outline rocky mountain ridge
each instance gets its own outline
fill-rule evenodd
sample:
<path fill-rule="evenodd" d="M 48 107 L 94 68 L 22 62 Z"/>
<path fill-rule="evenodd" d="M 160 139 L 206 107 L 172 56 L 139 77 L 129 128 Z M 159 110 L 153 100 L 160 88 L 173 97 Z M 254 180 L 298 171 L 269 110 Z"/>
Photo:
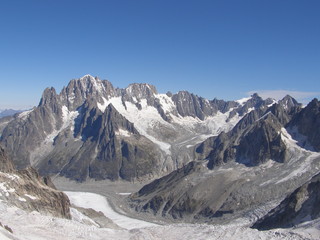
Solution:
<path fill-rule="evenodd" d="M 303 125 L 305 118 L 301 117 L 306 115 L 316 123 L 320 120 L 317 114 L 319 101 L 315 99 L 303 109 L 294 100 L 287 96 L 283 100 L 271 106 L 263 106 L 248 113 L 237 123 L 231 131 L 221 133 L 204 141 L 196 149 L 198 160 L 190 163 L 184 167 L 150 183 L 131 196 L 129 202 L 136 211 L 180 221 L 180 220 L 193 222 L 206 221 L 212 222 L 221 221 L 229 221 L 237 217 L 247 216 L 251 218 L 255 214 L 253 210 L 269 202 L 278 201 L 309 180 L 311 176 L 317 174 L 320 168 L 320 153 L 311 150 L 302 146 L 317 147 L 317 142 L 313 142 L 314 136 L 310 131 L 305 135 L 299 132 L 294 136 L 289 134 L 289 130 Z M 300 139 L 304 139 L 304 145 L 300 144 Z M 318 126 L 315 124 L 310 128 Z M 268 211 L 266 207 L 264 214 Z"/>
<path fill-rule="evenodd" d="M 279 202 L 288 194 L 309 180 L 320 168 L 319 137 L 319 101 L 315 99 L 303 108 L 293 97 L 287 96 L 279 101 L 268 99 L 264 100 L 256 94 L 238 101 L 208 100 L 184 91 L 173 94 L 159 94 L 154 86 L 147 84 L 132 84 L 124 89 L 114 88 L 110 82 L 87 75 L 82 78 L 72 80 L 58 95 L 54 88 L 47 88 L 44 92 L 39 104 L 36 108 L 16 115 L 2 123 L 1 142 L 12 157 L 16 166 L 21 169 L 31 165 L 40 171 L 40 175 L 62 176 L 81 182 L 90 179 L 101 180 L 108 179 L 114 181 L 121 179 L 128 181 L 158 179 L 145 186 L 138 192 L 130 196 L 128 203 L 138 212 L 175 221 L 200 222 L 212 222 L 229 221 L 237 217 L 246 217 L 254 221 L 272 209 L 267 205 L 271 202 Z M 263 210 L 255 215 L 262 205 Z"/>
<path fill-rule="evenodd" d="M 286 161 L 287 157 L 285 153 L 285 145 L 281 137 L 281 130 L 289 122 L 293 115 L 301 110 L 301 105 L 289 96 L 286 96 L 285 98 L 269 107 L 264 106 L 249 113 L 240 120 L 231 131 L 222 133 L 216 137 L 209 138 L 197 147 L 196 152 L 200 154 L 199 159 L 209 159 L 208 167 L 211 169 L 215 166 L 236 159 L 237 162 L 249 165 L 258 165 L 265 162 L 270 159 L 280 162 Z M 295 103 L 290 105 L 284 104 L 288 99 L 290 103 Z"/>
<path fill-rule="evenodd" d="M 208 100 L 184 91 L 173 94 L 159 94 L 154 86 L 147 84 L 132 84 L 124 89 L 114 88 L 110 82 L 87 75 L 81 78 L 72 80 L 58 95 L 54 88 L 47 88 L 44 92 L 38 106 L 32 110 L 19 114 L 6 124 L 2 132 L 0 141 L 18 168 L 22 169 L 31 165 L 38 169 L 42 175 L 60 175 L 79 181 L 83 181 L 89 178 L 114 180 L 121 179 L 127 180 L 152 178 L 166 174 L 186 164 L 194 159 L 193 146 L 207 138 L 229 130 L 247 113 L 262 106 L 267 106 L 273 103 L 272 99 L 263 100 L 256 94 L 244 101 Z"/>

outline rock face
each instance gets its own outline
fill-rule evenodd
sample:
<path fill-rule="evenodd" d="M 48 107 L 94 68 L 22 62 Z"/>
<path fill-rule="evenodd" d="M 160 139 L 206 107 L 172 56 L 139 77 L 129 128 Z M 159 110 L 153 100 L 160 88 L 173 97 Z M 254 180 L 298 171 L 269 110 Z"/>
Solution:
<path fill-rule="evenodd" d="M 8 124 L 8 123 L 14 119 L 14 117 L 12 116 L 6 116 L 8 117 L 4 117 L 0 118 L 0 138 L 2 134 L 2 133 L 4 129 Z"/>
<path fill-rule="evenodd" d="M 0 171 L 6 173 L 6 172 L 10 172 L 14 171 L 14 167 L 12 161 L 9 160 L 4 151 L 3 148 L 2 149 L 0 145 Z"/>
<path fill-rule="evenodd" d="M 196 148 L 197 161 L 192 162 L 168 175 L 154 181 L 144 187 L 138 192 L 130 197 L 129 201 L 132 207 L 141 212 L 167 218 L 193 222 L 206 221 L 210 222 L 221 221 L 230 221 L 236 216 L 250 216 L 250 211 L 270 201 L 275 201 L 284 197 L 316 174 L 320 166 L 320 153 L 304 148 L 294 136 L 290 134 L 289 130 L 292 125 L 296 126 L 301 116 L 309 115 L 316 116 L 309 129 L 315 127 L 319 118 L 315 113 L 315 101 L 311 102 L 306 108 L 302 109 L 300 104 L 286 95 L 284 99 L 272 105 L 262 103 L 259 107 L 247 114 L 228 132 L 221 132 L 218 136 L 210 137 Z M 313 137 L 298 132 L 307 141 Z"/>
<path fill-rule="evenodd" d="M 87 75 L 81 78 L 72 80 L 58 95 L 54 88 L 46 88 L 37 108 L 16 115 L 4 125 L 0 141 L 17 168 L 22 169 L 32 165 L 43 175 L 60 175 L 79 181 L 84 181 L 89 178 L 114 180 L 123 179 L 129 181 L 136 179 L 147 179 L 162 176 L 184 166 L 195 159 L 209 159 L 209 169 L 234 161 L 251 166 L 262 164 L 271 159 L 278 162 L 287 162 L 288 154 L 280 133 L 283 127 L 287 129 L 291 135 L 294 129 L 307 138 L 311 145 L 317 150 L 318 139 L 311 130 L 303 127 L 306 123 L 305 111 L 312 113 L 317 120 L 316 106 L 301 110 L 301 105 L 288 95 L 276 104 L 270 99 L 263 100 L 256 93 L 247 99 L 239 101 L 208 100 L 184 91 L 173 94 L 159 94 L 154 86 L 147 84 L 132 84 L 124 89 L 115 89 L 109 81 Z M 287 127 L 288 123 L 292 125 L 292 132 Z"/>
<path fill-rule="evenodd" d="M 18 169 L 23 169 L 30 165 L 30 149 L 34 149 L 38 147 L 40 143 L 45 141 L 48 134 L 62 127 L 62 110 L 58 102 L 57 95 L 54 88 L 44 90 L 43 96 L 38 107 L 32 110 L 17 116 L 16 116 L 14 120 L 10 121 L 3 131 L 1 138 L 2 144 L 6 149 L 7 153 L 14 162 Z"/>
<path fill-rule="evenodd" d="M 300 146 L 312 148 L 316 151 L 320 151 L 320 137 L 319 139 L 320 133 L 320 103 L 317 99 L 313 99 L 310 103 L 297 114 L 295 116 L 293 120 L 288 125 L 289 131 L 291 131 L 293 135 L 295 135 L 299 142 Z"/>
<path fill-rule="evenodd" d="M 10 204 L 29 211 L 37 211 L 44 214 L 48 214 L 58 217 L 71 219 L 70 210 L 70 203 L 68 197 L 63 193 L 51 187 L 53 185 L 49 179 L 40 177 L 36 170 L 32 168 L 18 171 L 14 169 L 13 165 L 9 158 L 5 155 L 4 151 L 0 146 L 0 199 Z"/>
<path fill-rule="evenodd" d="M 194 159 L 193 147 L 208 136 L 217 135 L 222 131 L 228 131 L 248 112 L 271 103 L 271 99 L 263 100 L 256 94 L 242 102 L 205 99 L 185 91 L 174 94 L 159 94 L 154 86 L 147 84 L 132 84 L 124 89 L 115 89 L 109 81 L 87 75 L 79 79 L 74 79 L 58 94 L 54 88 L 46 88 L 38 106 L 31 110 L 18 114 L 3 124 L 0 141 L 19 170 L 31 166 L 35 167 L 42 175 L 60 175 L 79 181 L 84 181 L 89 178 L 100 180 L 105 179 L 115 180 L 122 179 L 130 181 L 137 179 L 152 178 L 166 174 L 183 166 Z"/>
<path fill-rule="evenodd" d="M 309 181 L 297 189 L 280 203 L 280 205 L 275 208 L 262 218 L 257 221 L 252 227 L 261 230 L 267 230 L 275 228 L 289 228 L 304 222 L 320 218 L 320 174 L 318 174 Z"/>
<path fill-rule="evenodd" d="M 82 137 L 84 142 L 77 154 L 73 156 L 69 162 L 62 170 L 61 175 L 76 180 L 81 181 L 89 177 L 99 180 L 108 178 L 114 180 L 121 178 L 129 181 L 133 179 L 141 177 L 150 173 L 150 169 L 155 169 L 156 163 L 156 159 L 159 155 L 156 149 L 154 149 L 153 143 L 143 136 L 140 135 L 131 123 L 118 113 L 111 103 L 106 109 L 103 114 L 98 108 L 92 108 L 89 112 L 84 110 L 84 116 L 80 124 L 80 130 L 75 137 Z M 41 169 L 43 173 L 50 172 L 53 162 L 49 160 L 48 162 L 44 161 L 42 163 Z M 125 133 L 125 136 L 120 136 L 120 133 Z M 50 159 L 54 158 L 50 156 Z"/>
<path fill-rule="evenodd" d="M 245 164 L 249 166 L 255 166 L 263 163 L 270 159 L 279 162 L 283 162 L 287 160 L 286 147 L 281 137 L 281 129 L 291 120 L 293 112 L 296 112 L 300 105 L 298 103 L 294 105 L 287 104 L 284 98 L 282 101 L 269 107 L 263 104 L 257 109 L 250 112 L 241 119 L 232 130 L 227 133 L 224 132 L 217 136 L 208 139 L 197 147 L 196 150 L 199 159 L 209 159 L 208 166 L 212 170 L 215 166 L 219 166 L 230 161 L 234 161 Z M 295 101 L 291 100 L 290 103 Z"/>

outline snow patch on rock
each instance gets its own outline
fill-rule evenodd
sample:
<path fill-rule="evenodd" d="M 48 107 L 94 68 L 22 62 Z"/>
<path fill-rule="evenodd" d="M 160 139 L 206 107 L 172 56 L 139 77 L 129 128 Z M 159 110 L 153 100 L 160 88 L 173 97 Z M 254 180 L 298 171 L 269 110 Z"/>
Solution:
<path fill-rule="evenodd" d="M 247 98 L 243 98 L 235 101 L 241 105 L 244 105 L 247 101 L 251 99 L 251 97 L 245 97 Z"/>
<path fill-rule="evenodd" d="M 24 120 L 26 120 L 26 119 L 28 116 L 34 109 L 30 109 L 32 110 L 25 111 L 19 114 L 18 117 Z"/>

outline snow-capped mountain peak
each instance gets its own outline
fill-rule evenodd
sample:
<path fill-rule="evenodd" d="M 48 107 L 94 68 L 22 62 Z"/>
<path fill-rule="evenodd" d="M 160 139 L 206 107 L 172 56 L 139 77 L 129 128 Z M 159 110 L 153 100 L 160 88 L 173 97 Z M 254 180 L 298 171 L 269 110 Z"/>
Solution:
<path fill-rule="evenodd" d="M 81 181 L 88 177 L 114 179 L 140 176 L 151 173 L 157 175 L 176 169 L 193 160 L 193 150 L 195 146 L 210 137 L 217 136 L 221 133 L 230 131 L 247 113 L 261 108 L 267 109 L 270 102 L 261 98 L 256 94 L 248 98 L 237 101 L 209 100 L 185 91 L 181 91 L 175 94 L 159 94 L 154 86 L 146 83 L 134 83 L 123 89 L 114 88 L 110 82 L 90 75 L 86 75 L 79 79 L 73 79 L 58 95 L 54 88 L 47 88 L 44 92 L 39 106 L 30 112 L 21 115 L 20 119 L 11 123 L 11 127 L 6 128 L 3 133 L 4 144 L 15 153 L 13 159 L 18 162 L 18 166 L 24 167 L 30 163 L 37 166 L 42 173 L 61 174 Z M 112 159 L 116 161 L 133 162 L 137 165 L 143 162 L 147 158 L 153 163 L 151 167 L 145 164 L 140 173 L 123 173 L 126 164 L 116 165 L 113 173 L 106 171 L 94 170 L 93 164 L 101 164 L 98 160 Z M 73 168 L 85 163 L 87 158 L 91 165 L 89 171 L 84 169 L 89 166 L 83 165 L 83 173 L 72 174 Z M 31 134 L 35 120 L 38 124 L 38 131 Z M 11 143 L 20 142 L 23 136 L 24 147 Z M 52 168 L 52 161 L 57 162 L 56 168 Z M 23 132 L 26 128 L 31 130 L 27 134 Z M 120 152 L 112 152 L 117 148 Z M 71 146 L 66 150 L 66 145 Z M 70 163 L 68 159 L 74 159 Z M 30 141 L 31 145 L 26 143 Z"/>

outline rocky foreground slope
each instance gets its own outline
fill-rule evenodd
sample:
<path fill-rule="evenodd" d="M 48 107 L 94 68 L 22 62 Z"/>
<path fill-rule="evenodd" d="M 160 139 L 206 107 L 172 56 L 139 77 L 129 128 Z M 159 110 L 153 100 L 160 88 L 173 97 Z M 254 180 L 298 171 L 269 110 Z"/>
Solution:
<path fill-rule="evenodd" d="M 3 149 L 0 146 L 0 200 L 10 205 L 29 211 L 36 211 L 41 213 L 64 218 L 71 218 L 70 211 L 70 203 L 68 197 L 63 193 L 55 189 L 49 178 L 40 177 L 37 171 L 32 168 L 17 171 L 13 165 L 12 161 L 7 157 Z"/>

